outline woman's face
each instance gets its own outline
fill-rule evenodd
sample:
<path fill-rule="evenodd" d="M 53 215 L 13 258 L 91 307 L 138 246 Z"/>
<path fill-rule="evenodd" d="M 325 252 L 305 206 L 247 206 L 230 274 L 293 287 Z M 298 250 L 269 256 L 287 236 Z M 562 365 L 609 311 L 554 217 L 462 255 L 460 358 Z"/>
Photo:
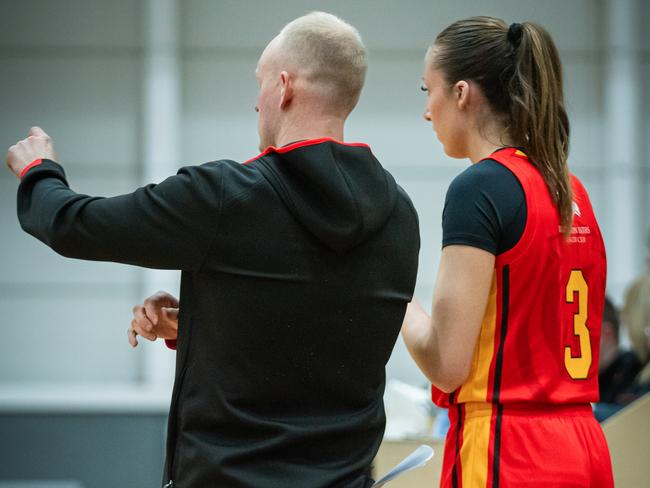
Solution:
<path fill-rule="evenodd" d="M 446 80 L 442 71 L 432 68 L 431 60 L 428 55 L 425 64 L 423 79 L 423 91 L 427 92 L 427 99 L 424 118 L 431 123 L 434 131 L 442 144 L 446 154 L 455 158 L 463 158 L 467 157 L 466 137 L 468 132 L 469 121 L 461 109 L 461 95 L 458 84 L 450 85 Z"/>

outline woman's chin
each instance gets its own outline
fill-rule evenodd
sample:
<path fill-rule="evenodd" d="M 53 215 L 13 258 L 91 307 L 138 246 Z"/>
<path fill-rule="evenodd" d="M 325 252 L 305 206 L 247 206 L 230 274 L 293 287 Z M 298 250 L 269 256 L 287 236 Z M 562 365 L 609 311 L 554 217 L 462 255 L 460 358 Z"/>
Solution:
<path fill-rule="evenodd" d="M 459 151 L 453 148 L 449 148 L 443 144 L 443 149 L 446 155 L 451 158 L 456 159 L 463 159 L 467 157 L 462 151 Z"/>

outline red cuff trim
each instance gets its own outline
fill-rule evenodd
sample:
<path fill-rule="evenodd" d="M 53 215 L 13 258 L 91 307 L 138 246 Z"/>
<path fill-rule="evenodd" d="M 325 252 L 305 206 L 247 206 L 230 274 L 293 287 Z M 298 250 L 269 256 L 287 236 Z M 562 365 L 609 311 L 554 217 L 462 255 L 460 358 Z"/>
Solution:
<path fill-rule="evenodd" d="M 19 178 L 22 179 L 27 172 L 29 170 L 34 167 L 39 165 L 42 163 L 42 159 L 36 159 L 25 167 L 19 174 Z"/>
<path fill-rule="evenodd" d="M 348 146 L 370 148 L 366 143 L 345 143 L 329 137 L 324 138 L 321 138 L 301 141 L 278 148 L 271 146 L 267 148 L 260 154 L 244 162 L 243 164 L 247 164 L 260 158 L 272 152 L 282 154 L 301 147 L 309 146 L 319 144 L 326 142 L 333 142 L 337 144 Z"/>
<path fill-rule="evenodd" d="M 176 345 L 177 341 L 176 340 L 166 339 L 165 338 L 165 343 L 168 348 L 174 350 L 178 349 L 177 348 Z"/>

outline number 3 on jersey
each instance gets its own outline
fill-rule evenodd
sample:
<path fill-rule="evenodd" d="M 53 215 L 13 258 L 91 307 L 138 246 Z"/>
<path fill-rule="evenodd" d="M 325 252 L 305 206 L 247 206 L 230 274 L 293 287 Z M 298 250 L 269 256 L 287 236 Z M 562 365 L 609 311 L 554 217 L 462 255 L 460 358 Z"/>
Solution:
<path fill-rule="evenodd" d="M 592 360 L 591 342 L 586 322 L 587 321 L 588 299 L 588 286 L 581 270 L 572 270 L 566 288 L 566 303 L 574 303 L 576 293 L 577 294 L 578 310 L 574 315 L 573 320 L 573 334 L 579 338 L 580 351 L 580 355 L 575 357 L 572 354 L 572 350 L 571 346 L 565 346 L 564 357 L 565 367 L 571 378 L 576 379 L 586 379 L 588 375 Z"/>

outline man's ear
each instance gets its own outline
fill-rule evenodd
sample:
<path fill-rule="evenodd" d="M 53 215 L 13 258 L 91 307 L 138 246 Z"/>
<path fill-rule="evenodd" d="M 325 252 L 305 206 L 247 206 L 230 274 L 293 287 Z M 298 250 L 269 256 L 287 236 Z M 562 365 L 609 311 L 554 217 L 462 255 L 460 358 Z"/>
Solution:
<path fill-rule="evenodd" d="M 280 96 L 279 107 L 282 109 L 286 108 L 290 103 L 294 95 L 294 81 L 292 76 L 286 71 L 281 71 L 280 76 L 281 93 Z"/>
<path fill-rule="evenodd" d="M 453 88 L 453 95 L 456 100 L 458 108 L 462 110 L 468 107 L 470 99 L 470 94 L 471 86 L 467 81 L 461 80 L 456 83 Z"/>

